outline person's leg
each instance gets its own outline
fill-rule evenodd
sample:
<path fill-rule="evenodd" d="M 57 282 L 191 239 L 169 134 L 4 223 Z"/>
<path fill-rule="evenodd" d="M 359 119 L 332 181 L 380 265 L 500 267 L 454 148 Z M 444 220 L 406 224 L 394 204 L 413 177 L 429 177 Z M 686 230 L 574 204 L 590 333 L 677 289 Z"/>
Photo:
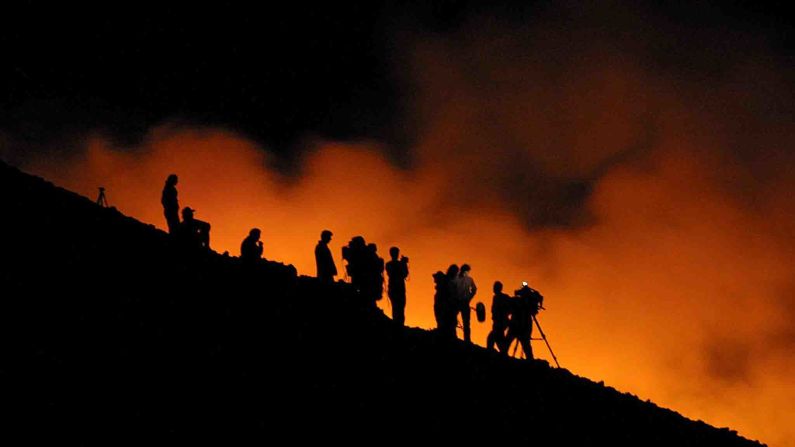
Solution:
<path fill-rule="evenodd" d="M 471 333 L 470 324 L 471 310 L 468 304 L 463 304 L 460 309 L 462 318 L 462 322 L 464 338 L 465 342 L 471 342 Z"/>
<path fill-rule="evenodd" d="M 167 223 L 169 234 L 175 234 L 179 225 L 179 221 L 178 212 L 174 211 L 174 212 L 168 210 L 164 212 Z"/>
<path fill-rule="evenodd" d="M 393 317 L 397 323 L 401 326 L 405 326 L 405 311 L 406 301 L 405 292 L 403 292 L 398 298 L 394 304 L 393 311 Z"/>
<path fill-rule="evenodd" d="M 508 348 L 509 346 L 508 339 L 506 335 L 504 326 L 500 326 L 497 328 L 495 328 L 495 341 L 500 352 L 507 355 Z"/>
<path fill-rule="evenodd" d="M 533 355 L 531 343 L 529 337 L 524 339 L 524 337 L 520 339 L 522 343 L 522 348 L 525 354 L 525 358 L 528 360 L 532 360 L 534 358 Z"/>
<path fill-rule="evenodd" d="M 493 350 L 494 348 L 495 342 L 499 348 L 500 344 L 495 340 L 496 336 L 495 336 L 497 328 L 494 325 L 492 329 L 487 336 L 486 344 L 486 348 L 489 350 Z"/>
<path fill-rule="evenodd" d="M 522 347 L 525 353 L 526 360 L 531 360 L 534 358 L 532 350 L 531 342 L 532 334 L 532 324 L 521 338 L 522 342 Z"/>

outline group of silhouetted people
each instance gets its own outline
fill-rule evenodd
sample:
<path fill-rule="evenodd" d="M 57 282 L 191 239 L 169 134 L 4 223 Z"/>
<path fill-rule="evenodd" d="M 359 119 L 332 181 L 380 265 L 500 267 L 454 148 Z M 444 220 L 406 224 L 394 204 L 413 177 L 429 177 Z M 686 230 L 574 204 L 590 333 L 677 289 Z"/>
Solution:
<path fill-rule="evenodd" d="M 388 274 L 387 291 L 391 305 L 393 320 L 402 327 L 405 323 L 406 281 L 409 275 L 408 258 L 400 255 L 399 247 L 391 247 L 389 251 L 391 259 L 387 264 L 378 256 L 376 243 L 368 244 L 362 236 L 354 236 L 342 250 L 342 256 L 346 263 L 345 270 L 353 286 L 365 303 L 373 306 L 383 297 L 384 281 L 384 271 Z M 495 346 L 505 355 L 514 341 L 521 345 L 527 359 L 532 359 L 532 349 L 530 343 L 535 316 L 543 303 L 543 296 L 525 283 L 512 297 L 503 292 L 503 283 L 496 281 L 493 287 L 494 294 L 491 309 L 493 326 L 487 338 L 487 347 L 493 350 Z M 459 265 L 453 264 L 444 272 L 438 271 L 433 276 L 435 286 L 434 311 L 438 332 L 446 337 L 455 338 L 459 314 L 465 342 L 471 342 L 471 303 L 478 290 L 470 274 L 472 268 L 467 264 Z M 166 180 L 161 199 L 169 232 L 185 247 L 197 249 L 209 249 L 209 223 L 195 219 L 193 209 L 186 207 L 182 209 L 182 221 L 179 217 L 179 204 L 176 186 L 178 182 L 178 176 L 172 173 Z M 331 231 L 323 230 L 314 250 L 318 279 L 325 284 L 333 283 L 338 272 L 329 244 L 333 235 Z M 254 265 L 262 259 L 263 251 L 260 228 L 253 228 L 242 242 L 240 249 L 240 260 L 247 265 Z M 483 305 L 479 303 L 481 322 L 485 315 Z"/>
<path fill-rule="evenodd" d="M 347 276 L 351 278 L 351 283 L 366 303 L 373 306 L 383 297 L 384 272 L 388 274 L 387 293 L 391 304 L 393 320 L 401 326 L 405 323 L 406 289 L 405 283 L 409 275 L 408 266 L 408 258 L 400 255 L 399 247 L 390 247 L 391 260 L 385 264 L 383 259 L 378 255 L 376 244 L 372 243 L 368 244 L 362 236 L 354 236 L 342 250 L 342 256 L 346 263 L 345 269 Z M 317 278 L 324 283 L 333 283 L 338 273 L 329 245 L 333 234 L 328 230 L 324 230 L 315 248 L 315 256 L 317 272 Z"/>
<path fill-rule="evenodd" d="M 372 243 L 368 244 L 362 236 L 354 236 L 347 245 L 342 248 L 342 257 L 347 263 L 345 267 L 347 275 L 351 278 L 351 284 L 355 287 L 366 302 L 373 305 L 383 297 L 383 289 L 385 265 L 384 260 L 378 255 L 376 244 Z"/>
<path fill-rule="evenodd" d="M 543 305 L 543 296 L 524 282 L 521 288 L 515 291 L 513 298 L 503 292 L 503 284 L 499 281 L 495 281 L 493 288 L 494 294 L 491 307 L 492 321 L 492 329 L 487 338 L 487 349 L 494 349 L 495 345 L 500 352 L 507 355 L 511 345 L 515 340 L 520 345 L 527 359 L 533 359 L 533 354 L 531 344 L 532 331 L 535 320 L 535 316 Z"/>
<path fill-rule="evenodd" d="M 461 323 L 465 342 L 471 342 L 471 330 L 470 326 L 471 316 L 471 302 L 478 290 L 470 274 L 471 268 L 468 264 L 464 264 L 459 268 L 457 264 L 452 264 L 445 273 L 438 271 L 433 276 L 435 285 L 434 306 L 434 312 L 439 332 L 445 336 L 455 338 L 459 314 L 461 318 Z"/>
<path fill-rule="evenodd" d="M 182 221 L 180 221 L 178 195 L 176 187 L 178 183 L 178 177 L 174 174 L 170 174 L 167 179 L 162 192 L 161 199 L 168 228 L 170 234 L 174 236 L 184 247 L 195 249 L 209 249 L 210 242 L 209 238 L 210 224 L 206 222 L 194 218 L 195 210 L 189 207 L 182 208 Z"/>

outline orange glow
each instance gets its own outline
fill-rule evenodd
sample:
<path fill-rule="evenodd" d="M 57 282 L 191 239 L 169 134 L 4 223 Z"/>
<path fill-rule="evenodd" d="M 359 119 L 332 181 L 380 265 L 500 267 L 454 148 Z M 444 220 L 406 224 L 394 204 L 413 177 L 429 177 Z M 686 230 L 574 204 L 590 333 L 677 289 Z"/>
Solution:
<path fill-rule="evenodd" d="M 140 220 L 165 228 L 159 196 L 168 173 L 179 174 L 179 204 L 197 209 L 197 218 L 211 222 L 211 246 L 237 256 L 240 243 L 252 226 L 261 228 L 266 258 L 293 264 L 301 274 L 314 275 L 313 249 L 323 228 L 335 232 L 331 248 L 341 268 L 340 248 L 355 234 L 377 243 L 382 257 L 395 244 L 411 259 L 406 324 L 434 328 L 431 275 L 453 263 L 469 263 L 479 290 L 475 300 L 490 304 L 492 282 L 500 279 L 511 293 L 524 279 L 544 294 L 547 310 L 539 318 L 562 365 L 577 374 L 607 384 L 717 426 L 727 426 L 772 445 L 795 445 L 795 331 L 795 270 L 795 215 L 793 159 L 785 153 L 795 139 L 790 121 L 759 124 L 746 109 L 767 104 L 736 87 L 755 84 L 759 91 L 789 91 L 789 86 L 757 66 L 709 87 L 664 78 L 608 48 L 562 48 L 560 60 L 549 61 L 538 55 L 559 54 L 556 42 L 570 42 L 569 30 L 536 30 L 529 49 L 500 28 L 471 37 L 466 32 L 447 41 L 430 36 L 413 43 L 408 65 L 417 91 L 413 93 L 417 141 L 410 170 L 397 169 L 386 160 L 379 142 L 312 142 L 297 179 L 286 179 L 269 168 L 269 151 L 229 131 L 162 126 L 152 130 L 139 148 L 117 148 L 99 137 L 90 138 L 78 158 L 30 160 L 23 168 L 94 199 L 97 186 L 106 186 L 109 203 Z M 559 183 L 592 179 L 594 189 L 581 206 L 590 219 L 572 220 L 580 225 L 530 227 L 520 217 L 567 202 L 546 199 Z M 484 345 L 489 324 L 473 323 L 473 340 Z M 544 344 L 537 343 L 535 355 L 549 360 Z M 772 156 L 761 161 L 750 156 L 756 149 Z M 739 139 L 753 130 L 753 141 Z"/>
<path fill-rule="evenodd" d="M 753 338 L 786 324 L 764 293 L 791 280 L 791 266 L 762 221 L 741 213 L 696 174 L 702 161 L 683 151 L 659 152 L 646 166 L 617 169 L 600 182 L 589 206 L 600 217 L 599 224 L 578 231 L 526 231 L 511 213 L 497 205 L 470 209 L 447 202 L 437 191 L 440 180 L 429 166 L 407 173 L 391 167 L 370 144 L 319 144 L 306 161 L 305 172 L 296 184 L 286 183 L 266 168 L 267 154 L 249 141 L 225 131 L 161 128 L 153 132 L 142 147 L 121 153 L 99 138 L 91 139 L 82 159 L 57 164 L 37 163 L 28 168 L 54 182 L 94 198 L 97 185 L 105 185 L 109 202 L 123 212 L 165 229 L 159 195 L 167 174 L 178 173 L 180 203 L 197 209 L 197 216 L 212 223 L 211 242 L 216 251 L 239 255 L 239 244 L 252 226 L 262 227 L 266 258 L 294 264 L 302 274 L 314 275 L 313 247 L 324 227 L 335 231 L 331 246 L 340 266 L 340 246 L 357 233 L 377 243 L 383 257 L 390 245 L 398 245 L 411 260 L 406 324 L 433 328 L 431 274 L 454 262 L 469 262 L 480 290 L 476 298 L 489 304 L 491 283 L 499 278 L 512 290 L 525 279 L 545 294 L 548 310 L 539 317 L 562 364 L 575 372 L 720 426 L 729 425 L 747 435 L 770 439 L 775 430 L 785 434 L 794 390 L 786 370 L 792 371 L 791 359 L 773 355 L 754 365 L 743 380 L 723 382 L 709 375 L 698 347 L 713 337 L 729 343 Z M 490 327 L 473 322 L 473 339 L 481 346 Z M 541 343 L 534 346 L 537 357 L 550 359 Z M 698 191 L 698 199 L 683 193 Z M 380 302 L 389 315 L 387 299 Z"/>

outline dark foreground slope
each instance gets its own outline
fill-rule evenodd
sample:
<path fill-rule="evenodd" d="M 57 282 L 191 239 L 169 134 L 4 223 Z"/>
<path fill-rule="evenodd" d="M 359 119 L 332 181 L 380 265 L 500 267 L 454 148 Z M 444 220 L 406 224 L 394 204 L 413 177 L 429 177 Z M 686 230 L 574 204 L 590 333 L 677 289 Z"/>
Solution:
<path fill-rule="evenodd" d="M 178 251 L 165 233 L 0 163 L 0 205 L 3 211 L 0 251 L 2 255 L 0 401 L 4 415 L 1 437 L 33 441 L 39 437 L 56 437 L 64 443 L 171 443 L 200 439 L 275 441 L 292 444 L 308 442 L 374 442 L 513 443 L 524 445 L 756 445 L 725 429 L 717 429 L 544 364 L 503 359 L 482 349 L 440 339 L 423 330 L 398 330 L 379 312 L 362 308 L 346 284 L 323 287 L 312 278 L 296 277 L 293 267 L 268 262 L 256 269 L 244 269 L 236 259 L 213 254 L 193 258 Z"/>

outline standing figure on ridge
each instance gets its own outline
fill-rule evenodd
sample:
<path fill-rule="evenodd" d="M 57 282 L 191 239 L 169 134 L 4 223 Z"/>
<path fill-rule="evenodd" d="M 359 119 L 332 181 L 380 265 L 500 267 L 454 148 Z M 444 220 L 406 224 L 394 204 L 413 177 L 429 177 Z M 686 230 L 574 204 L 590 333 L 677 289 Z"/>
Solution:
<path fill-rule="evenodd" d="M 494 295 L 491 307 L 492 323 L 492 331 L 488 334 L 486 345 L 487 349 L 494 349 L 495 344 L 501 353 L 507 355 L 508 345 L 505 331 L 508 328 L 511 309 L 511 299 L 507 294 L 503 293 L 503 284 L 499 281 L 495 281 L 493 288 Z"/>
<path fill-rule="evenodd" d="M 471 268 L 468 264 L 463 264 L 460 269 L 459 275 L 455 282 L 455 288 L 457 295 L 457 309 L 460 313 L 462 322 L 464 339 L 467 342 L 471 343 L 471 330 L 470 326 L 471 314 L 470 302 L 474 297 L 477 291 L 474 281 L 469 275 Z"/>
<path fill-rule="evenodd" d="M 334 260 L 328 245 L 332 238 L 332 232 L 328 230 L 324 230 L 321 234 L 321 238 L 315 249 L 315 253 L 317 272 L 317 277 L 322 282 L 329 283 L 333 283 L 334 278 L 337 274 L 337 269 L 335 265 Z"/>
<path fill-rule="evenodd" d="M 377 301 L 381 300 L 383 296 L 384 276 L 385 264 L 383 259 L 377 254 L 377 245 L 374 243 L 369 243 L 366 249 L 363 270 L 365 274 L 364 282 L 365 284 L 363 292 L 365 299 L 375 307 Z"/>
<path fill-rule="evenodd" d="M 517 339 L 524 352 L 526 359 L 530 360 L 534 359 L 532 350 L 531 341 L 534 318 L 543 304 L 543 296 L 525 282 L 520 289 L 515 291 L 515 296 L 511 301 L 512 306 L 507 339 L 507 346 L 510 346 Z"/>
<path fill-rule="evenodd" d="M 434 304 L 433 309 L 437 327 L 437 331 L 441 334 L 444 334 L 445 328 L 445 306 L 447 291 L 447 282 L 445 273 L 441 271 L 438 271 L 432 275 L 435 290 L 434 297 Z"/>
<path fill-rule="evenodd" d="M 261 231 L 257 228 L 251 229 L 249 234 L 243 241 L 241 245 L 241 252 L 240 259 L 246 263 L 255 263 L 261 259 L 263 251 L 263 244 L 260 239 L 261 235 Z"/>
<path fill-rule="evenodd" d="M 440 271 L 433 275 L 436 292 L 434 298 L 434 313 L 436 318 L 438 331 L 444 338 L 456 339 L 456 323 L 457 307 L 456 303 L 457 299 L 456 279 L 459 272 L 459 267 L 455 264 L 451 264 L 445 273 Z"/>
<path fill-rule="evenodd" d="M 177 231 L 180 225 L 179 212 L 179 206 L 176 186 L 178 182 L 178 178 L 176 174 L 170 174 L 167 179 L 164 186 L 161 197 L 161 203 L 164 209 L 164 213 L 167 223 L 169 234 L 174 235 Z"/>
<path fill-rule="evenodd" d="M 392 309 L 392 317 L 394 322 L 403 327 L 405 321 L 406 289 L 405 283 L 408 273 L 408 258 L 404 256 L 399 259 L 399 247 L 391 247 L 390 250 L 391 261 L 386 264 L 386 269 L 388 276 L 388 296 L 390 300 Z"/>

